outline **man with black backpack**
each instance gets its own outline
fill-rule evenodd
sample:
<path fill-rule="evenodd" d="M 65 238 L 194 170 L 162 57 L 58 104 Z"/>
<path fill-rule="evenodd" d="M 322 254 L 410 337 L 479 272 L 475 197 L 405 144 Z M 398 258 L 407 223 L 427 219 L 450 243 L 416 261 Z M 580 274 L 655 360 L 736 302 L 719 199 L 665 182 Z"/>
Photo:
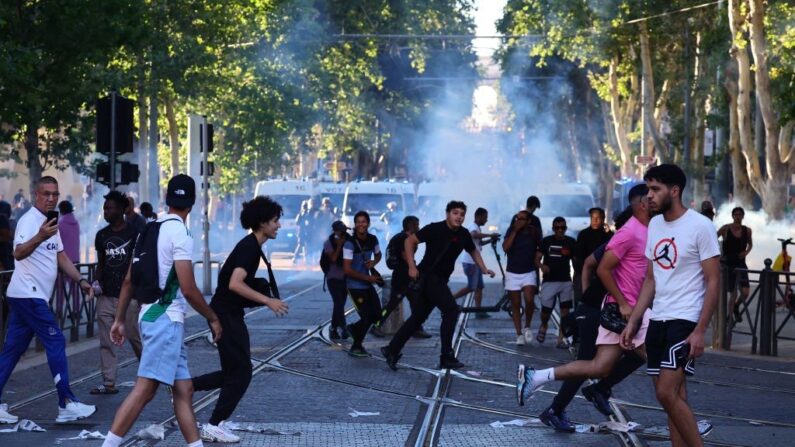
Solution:
<path fill-rule="evenodd" d="M 409 235 L 404 244 L 405 259 L 408 264 L 408 275 L 417 285 L 420 307 L 419 311 L 413 313 L 395 335 L 389 345 L 381 348 L 381 352 L 391 369 L 397 370 L 397 363 L 401 356 L 401 350 L 407 341 L 428 317 L 433 309 L 438 307 L 442 313 L 440 332 L 441 346 L 440 369 L 455 369 L 465 366 L 454 355 L 452 340 L 459 313 L 459 308 L 448 286 L 449 278 L 454 269 L 455 262 L 461 252 L 466 250 L 479 268 L 491 277 L 495 276 L 494 272 L 487 268 L 474 244 L 470 232 L 462 226 L 466 213 L 466 205 L 460 201 L 452 201 L 447 204 L 445 220 L 427 225 L 415 234 Z M 426 250 L 418 269 L 415 264 L 413 256 L 419 243 L 426 243 Z"/>
<path fill-rule="evenodd" d="M 402 222 L 403 231 L 392 237 L 389 242 L 386 250 L 387 254 L 386 263 L 388 268 L 393 270 L 391 281 L 390 295 L 389 300 L 383 308 L 381 312 L 381 316 L 375 326 L 380 328 L 383 323 L 395 309 L 404 297 L 408 299 L 412 314 L 418 310 L 417 300 L 409 287 L 410 279 L 408 275 L 408 265 L 405 259 L 405 252 L 404 248 L 405 240 L 411 235 L 416 233 L 419 229 L 419 219 L 415 216 L 406 216 Z M 421 326 L 413 335 L 413 337 L 426 339 L 432 336 Z"/>
<path fill-rule="evenodd" d="M 118 346 L 124 342 L 126 314 L 130 299 L 134 296 L 141 305 L 139 325 L 143 346 L 136 385 L 117 411 L 102 447 L 118 447 L 148 402 L 150 402 L 161 383 L 172 387 L 175 416 L 188 447 L 202 446 L 192 405 L 193 388 L 184 341 L 184 320 L 188 303 L 208 321 L 216 343 L 220 340 L 222 329 L 218 316 L 208 305 L 196 285 L 192 266 L 193 240 L 185 224 L 196 197 L 194 180 L 190 176 L 180 174 L 169 180 L 165 202 L 169 208 L 168 214 L 145 226 L 137 241 L 130 269 L 122 284 L 115 320 L 111 329 L 111 338 Z"/>
<path fill-rule="evenodd" d="M 344 308 L 348 292 L 343 265 L 343 247 L 349 236 L 347 232 L 348 227 L 341 221 L 336 221 L 331 224 L 332 233 L 324 243 L 320 264 L 328 289 L 333 301 L 333 307 L 330 331 L 331 340 L 347 339 L 349 335 L 346 325 Z"/>

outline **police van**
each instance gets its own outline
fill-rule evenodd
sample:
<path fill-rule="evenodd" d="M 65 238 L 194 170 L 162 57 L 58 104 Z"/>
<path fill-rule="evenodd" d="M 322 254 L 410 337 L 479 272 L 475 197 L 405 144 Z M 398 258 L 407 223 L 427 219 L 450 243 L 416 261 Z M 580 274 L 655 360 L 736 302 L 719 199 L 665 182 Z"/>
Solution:
<path fill-rule="evenodd" d="M 280 251 L 293 251 L 297 242 L 297 227 L 295 221 L 296 217 L 300 211 L 302 203 L 315 195 L 315 187 L 312 181 L 295 179 L 277 179 L 273 180 L 258 181 L 255 188 L 255 196 L 262 195 L 267 195 L 281 205 L 283 209 L 283 214 L 280 220 L 282 226 L 276 239 L 268 243 L 270 249 Z"/>
<path fill-rule="evenodd" d="M 579 183 L 562 183 L 558 184 L 547 184 L 535 189 L 535 194 L 541 202 L 541 208 L 534 213 L 540 219 L 544 235 L 552 235 L 552 222 L 555 217 L 560 216 L 565 218 L 567 223 L 567 235 L 574 237 L 582 230 L 590 225 L 590 217 L 588 210 L 594 206 L 594 196 L 589 186 Z"/>
<path fill-rule="evenodd" d="M 407 182 L 381 181 L 356 181 L 348 184 L 345 191 L 342 219 L 349 227 L 353 228 L 353 217 L 359 211 L 368 211 L 371 221 L 370 232 L 376 235 L 379 239 L 383 240 L 387 232 L 386 224 L 379 219 L 387 211 L 389 203 L 394 202 L 396 206 L 394 221 L 402 221 L 403 217 L 414 211 L 414 186 Z"/>

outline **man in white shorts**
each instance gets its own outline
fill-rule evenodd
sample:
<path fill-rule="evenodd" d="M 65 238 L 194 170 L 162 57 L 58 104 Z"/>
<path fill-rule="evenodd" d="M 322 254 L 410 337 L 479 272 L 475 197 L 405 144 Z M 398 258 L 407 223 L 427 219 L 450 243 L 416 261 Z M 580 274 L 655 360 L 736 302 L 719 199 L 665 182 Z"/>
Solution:
<path fill-rule="evenodd" d="M 517 345 L 524 345 L 532 340 L 530 328 L 534 311 L 534 299 L 538 284 L 538 280 L 535 262 L 536 254 L 541 244 L 541 234 L 532 222 L 532 215 L 524 209 L 515 215 L 511 226 L 506 233 L 503 243 L 503 249 L 507 256 L 507 261 L 505 277 L 505 289 L 510 296 L 512 308 L 512 317 L 517 338 Z M 521 299 L 523 294 L 524 296 L 525 329 L 522 333 L 521 318 Z"/>
<path fill-rule="evenodd" d="M 645 342 L 648 359 L 647 373 L 653 378 L 657 399 L 666 411 L 672 445 L 696 447 L 704 445 L 694 415 L 687 401 L 686 376 L 695 374 L 695 358 L 703 355 L 705 334 L 718 301 L 720 274 L 719 260 L 720 250 L 713 224 L 708 218 L 683 206 L 681 197 L 686 184 L 686 175 L 677 165 L 664 164 L 649 169 L 643 177 L 649 188 L 649 208 L 657 215 L 650 221 L 646 248 L 647 274 L 637 303 L 621 336 L 623 346 L 631 349 L 642 314 L 653 304 Z"/>
<path fill-rule="evenodd" d="M 553 219 L 553 235 L 542 238 L 541 249 L 536 254 L 535 262 L 539 271 L 543 272 L 543 282 L 540 290 L 541 310 L 541 324 L 535 339 L 540 343 L 544 343 L 548 327 L 548 323 L 557 298 L 559 303 L 561 319 L 567 315 L 572 307 L 574 294 L 571 273 L 571 267 L 576 249 L 576 240 L 566 235 L 567 226 L 564 218 L 559 216 Z M 558 333 L 557 347 L 562 348 L 568 347 L 562 336 L 562 332 Z"/>

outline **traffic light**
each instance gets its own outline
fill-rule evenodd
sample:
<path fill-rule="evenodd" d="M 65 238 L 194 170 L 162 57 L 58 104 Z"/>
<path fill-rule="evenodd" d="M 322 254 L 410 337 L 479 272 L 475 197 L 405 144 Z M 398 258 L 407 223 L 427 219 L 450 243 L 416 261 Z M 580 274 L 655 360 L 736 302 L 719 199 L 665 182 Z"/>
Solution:
<path fill-rule="evenodd" d="M 134 117 L 133 113 L 134 101 L 123 97 L 119 95 L 111 95 L 111 96 L 99 99 L 97 103 L 96 129 L 97 137 L 96 148 L 97 152 L 110 156 L 111 146 L 111 129 L 112 103 L 114 96 L 116 101 L 115 112 L 115 148 L 116 154 L 133 153 L 133 141 Z"/>
<path fill-rule="evenodd" d="M 116 185 L 125 185 L 137 182 L 139 178 L 140 172 L 137 164 L 124 161 L 116 163 L 115 177 L 116 181 Z M 102 162 L 97 165 L 96 170 L 96 181 L 110 187 L 111 173 L 109 162 Z"/>

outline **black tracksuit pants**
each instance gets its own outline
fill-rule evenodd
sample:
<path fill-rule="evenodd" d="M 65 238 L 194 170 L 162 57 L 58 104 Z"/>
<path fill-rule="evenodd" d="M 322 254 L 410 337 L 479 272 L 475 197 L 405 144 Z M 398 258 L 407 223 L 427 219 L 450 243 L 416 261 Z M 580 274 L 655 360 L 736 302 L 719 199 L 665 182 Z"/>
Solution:
<path fill-rule="evenodd" d="M 229 419 L 248 388 L 252 377 L 252 371 L 249 334 L 243 316 L 243 312 L 219 311 L 215 309 L 223 330 L 223 334 L 217 345 L 220 358 L 221 370 L 196 377 L 192 379 L 194 389 L 203 391 L 221 388 L 220 394 L 208 423 L 218 426 L 220 422 Z"/>
<path fill-rule="evenodd" d="M 348 289 L 356 309 L 360 317 L 359 321 L 349 326 L 353 340 L 352 347 L 360 347 L 371 325 L 379 320 L 381 312 L 380 298 L 372 285 L 365 289 Z"/>
<path fill-rule="evenodd" d="M 412 310 L 411 316 L 400 328 L 394 336 L 388 347 L 392 353 L 400 353 L 404 345 L 415 332 L 420 329 L 434 308 L 439 308 L 442 314 L 442 320 L 440 329 L 441 349 L 441 355 L 453 355 L 452 340 L 459 313 L 459 308 L 448 286 L 448 279 L 439 277 L 431 274 L 427 274 L 421 295 L 416 298 L 416 310 Z"/>
<path fill-rule="evenodd" d="M 591 360 L 595 357 L 597 350 L 596 340 L 599 326 L 600 309 L 583 303 L 577 309 L 578 315 L 576 319 L 578 325 L 579 337 L 580 342 L 577 355 L 577 360 Z M 631 374 L 638 368 L 646 362 L 633 353 L 626 353 L 619 361 L 609 375 L 596 384 L 596 389 L 606 395 L 610 394 L 612 387 L 619 383 Z M 558 393 L 553 400 L 552 408 L 558 414 L 565 409 L 575 396 L 586 379 L 573 379 L 564 381 Z"/>

